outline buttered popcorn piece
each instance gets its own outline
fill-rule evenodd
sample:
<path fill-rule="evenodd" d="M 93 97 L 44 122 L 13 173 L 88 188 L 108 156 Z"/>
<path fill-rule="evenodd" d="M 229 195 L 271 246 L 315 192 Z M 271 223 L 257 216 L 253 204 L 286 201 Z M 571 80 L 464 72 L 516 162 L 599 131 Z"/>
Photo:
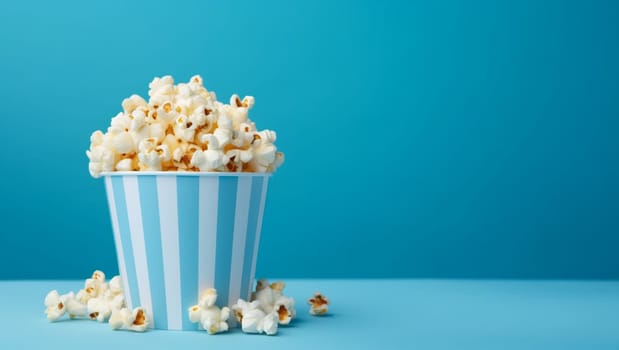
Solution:
<path fill-rule="evenodd" d="M 248 302 L 244 300 L 240 299 L 231 308 L 236 320 L 240 323 L 242 328 L 243 332 L 248 333 L 259 333 L 258 328 L 258 323 L 264 318 L 265 314 L 259 307 L 259 301 Z"/>
<path fill-rule="evenodd" d="M 258 325 L 258 331 L 263 332 L 268 335 L 275 335 L 278 331 L 278 316 L 276 312 L 272 312 L 268 314 L 267 314 Z"/>
<path fill-rule="evenodd" d="M 318 316 L 325 315 L 328 311 L 328 306 L 329 302 L 327 298 L 319 292 L 315 292 L 313 297 L 308 299 L 308 304 L 310 304 L 310 309 L 309 311 L 311 315 Z"/>
<path fill-rule="evenodd" d="M 107 320 L 111 314 L 112 310 L 107 299 L 102 297 L 97 298 L 93 298 L 88 300 L 87 307 L 89 318 L 93 320 L 97 320 L 99 322 L 103 322 Z"/>
<path fill-rule="evenodd" d="M 210 334 L 215 334 L 228 331 L 229 327 L 227 323 L 230 313 L 230 309 L 227 307 L 220 308 L 215 305 L 217 298 L 217 294 L 216 290 L 212 288 L 208 288 L 200 297 L 198 304 L 193 306 L 188 309 L 188 314 L 189 318 L 192 323 L 199 323 L 202 328 Z"/>
<path fill-rule="evenodd" d="M 260 309 L 267 315 L 275 313 L 277 317 L 277 322 L 281 325 L 287 325 L 296 317 L 296 313 L 294 299 L 283 295 L 283 290 L 285 287 L 285 283 L 280 281 L 269 284 L 267 280 L 263 279 L 257 281 L 256 290 L 252 295 L 252 301 L 257 301 Z"/>
<path fill-rule="evenodd" d="M 203 85 L 203 79 L 196 75 L 187 83 L 174 84 L 174 79 L 170 76 L 156 78 L 149 84 L 148 101 L 137 95 L 132 95 L 122 101 L 123 110 L 112 119 L 107 132 L 96 131 L 92 134 L 90 148 L 86 153 L 89 159 L 89 171 L 93 177 L 99 177 L 102 172 L 121 171 L 192 171 L 215 172 L 272 172 L 283 163 L 284 156 L 274 145 L 275 133 L 269 130 L 258 131 L 247 115 L 256 102 L 252 96 L 247 96 L 242 99 L 237 95 L 233 95 L 228 104 L 217 101 L 215 93 L 207 90 Z M 146 139 L 148 146 L 141 146 Z"/>
<path fill-rule="evenodd" d="M 113 311 L 109 319 L 109 324 L 112 329 L 117 330 L 121 329 L 124 330 L 139 332 L 143 332 L 147 330 L 147 329 L 150 324 L 150 317 L 143 308 L 137 307 L 132 311 L 126 308 L 119 309 Z"/>
<path fill-rule="evenodd" d="M 267 314 L 261 307 L 260 301 L 256 300 L 249 302 L 239 299 L 236 304 L 231 307 L 237 321 L 240 322 L 243 333 L 264 333 L 268 335 L 273 335 L 277 333 L 278 329 L 278 316 L 274 311 Z"/>
<path fill-rule="evenodd" d="M 296 316 L 296 313 L 294 305 L 294 299 L 285 296 L 281 296 L 276 299 L 273 309 L 273 311 L 277 313 L 278 319 L 279 324 L 286 325 L 290 323 L 292 319 Z"/>
<path fill-rule="evenodd" d="M 45 313 L 49 321 L 53 322 L 57 320 L 65 314 L 67 301 L 69 298 L 73 298 L 73 293 L 69 293 L 61 296 L 56 290 L 52 290 L 47 294 L 45 298 L 44 303 L 46 307 Z"/>
<path fill-rule="evenodd" d="M 221 309 L 215 306 L 211 306 L 211 307 L 204 309 L 200 321 L 202 328 L 210 334 L 214 334 L 228 331 L 229 327 L 227 323 L 229 316 L 229 307 L 224 307 Z"/>

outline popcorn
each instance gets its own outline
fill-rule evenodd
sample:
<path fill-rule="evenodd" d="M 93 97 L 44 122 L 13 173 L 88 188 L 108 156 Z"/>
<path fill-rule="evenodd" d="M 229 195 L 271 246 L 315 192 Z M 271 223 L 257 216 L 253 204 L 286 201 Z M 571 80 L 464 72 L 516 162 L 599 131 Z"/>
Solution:
<path fill-rule="evenodd" d="M 228 331 L 229 328 L 227 322 L 226 322 L 229 317 L 229 308 L 225 307 L 221 309 L 215 306 L 213 306 L 203 310 L 203 313 L 201 317 L 201 324 L 202 328 L 206 330 L 210 334 L 214 334 Z"/>
<path fill-rule="evenodd" d="M 126 308 L 119 309 L 113 311 L 109 319 L 109 323 L 111 328 L 115 330 L 121 329 L 126 330 L 138 332 L 144 332 L 148 327 L 150 323 L 150 317 L 143 308 L 137 307 L 132 311 Z"/>
<path fill-rule="evenodd" d="M 247 117 L 255 102 L 253 97 L 247 96 L 242 99 L 237 95 L 233 95 L 228 104 L 218 102 L 214 92 L 207 91 L 200 76 L 194 75 L 189 82 L 175 85 L 172 76 L 156 77 L 149 85 L 149 102 L 137 95 L 132 95 L 122 101 L 123 111 L 113 117 L 107 132 L 96 131 L 92 134 L 90 147 L 86 154 L 89 159 L 89 172 L 94 177 L 99 177 L 102 172 L 121 171 L 166 171 L 243 172 L 272 172 L 283 163 L 284 158 L 274 145 L 275 133 L 269 130 L 257 131 L 254 123 Z"/>
<path fill-rule="evenodd" d="M 133 160 L 129 158 L 127 158 L 120 161 L 116 164 L 115 169 L 118 171 L 129 171 L 133 170 Z"/>
<path fill-rule="evenodd" d="M 265 333 L 268 335 L 273 335 L 277 333 L 278 329 L 278 315 L 274 312 L 267 314 L 261 309 L 260 301 L 257 300 L 250 302 L 239 299 L 236 304 L 232 306 L 232 310 L 234 313 L 235 317 L 241 324 L 242 331 L 246 333 Z"/>
<path fill-rule="evenodd" d="M 275 335 L 278 331 L 278 315 L 274 312 L 267 314 L 258 325 L 258 328 L 259 332 L 263 332 L 268 335 Z"/>
<path fill-rule="evenodd" d="M 47 294 L 44 302 L 46 307 L 45 312 L 49 321 L 53 322 L 61 318 L 65 313 L 69 314 L 69 318 L 82 317 L 86 315 L 86 306 L 76 300 L 73 292 L 61 295 L 54 289 Z"/>
<path fill-rule="evenodd" d="M 288 325 L 292 319 L 296 316 L 296 312 L 294 306 L 294 299 L 283 296 L 280 296 L 275 302 L 273 309 L 273 311 L 277 313 L 278 317 L 278 323 L 284 325 Z"/>
<path fill-rule="evenodd" d="M 158 145 L 158 142 L 156 138 L 146 138 L 141 141 L 139 147 L 138 159 L 142 164 L 143 170 L 150 170 L 157 171 L 162 170 L 162 164 L 170 160 L 172 156 L 170 153 L 169 147 L 166 144 Z"/>
<path fill-rule="evenodd" d="M 53 322 L 59 319 L 66 311 L 66 304 L 68 299 L 73 297 L 73 293 L 69 293 L 61 296 L 56 290 L 51 290 L 46 296 L 44 301 L 46 308 L 45 312 L 49 321 Z"/>
<path fill-rule="evenodd" d="M 328 310 L 328 306 L 329 302 L 327 298 L 319 292 L 315 292 L 313 297 L 307 300 L 311 306 L 309 311 L 311 315 L 318 316 L 325 315 Z"/>
<path fill-rule="evenodd" d="M 105 282 L 105 275 L 98 271 L 94 271 L 92 278 L 86 279 L 85 284 L 85 288 L 77 292 L 76 298 L 80 303 L 86 304 L 91 298 L 95 298 L 102 294 L 107 289 L 107 285 Z"/>
<path fill-rule="evenodd" d="M 214 334 L 228 331 L 229 327 L 226 321 L 229 317 L 230 311 L 229 307 L 218 308 L 215 304 L 217 297 L 217 293 L 215 289 L 209 287 L 201 296 L 198 304 L 193 306 L 188 309 L 189 318 L 192 323 L 199 323 L 202 328 L 210 334 Z"/>
<path fill-rule="evenodd" d="M 131 113 L 139 107 L 146 107 L 147 103 L 143 98 L 135 94 L 131 96 L 130 97 L 123 100 L 122 105 L 123 109 L 126 114 L 130 114 Z"/>
<path fill-rule="evenodd" d="M 280 281 L 269 284 L 267 280 L 262 279 L 257 281 L 256 291 L 252 295 L 252 300 L 258 301 L 261 308 L 266 314 L 274 312 L 277 314 L 279 324 L 286 325 L 296 316 L 296 311 L 294 305 L 294 299 L 283 296 L 283 290 L 285 287 L 285 283 Z"/>
<path fill-rule="evenodd" d="M 65 304 L 66 308 L 66 311 L 71 319 L 77 318 L 81 318 L 86 317 L 87 313 L 88 313 L 87 306 L 79 301 L 72 297 L 67 299 Z M 71 293 L 68 294 L 72 294 L 72 291 Z"/>
<path fill-rule="evenodd" d="M 216 301 L 218 296 L 216 290 L 213 288 L 208 288 L 202 295 L 199 300 L 199 304 L 202 308 L 206 308 L 211 307 L 216 304 L 215 303 Z"/>
<path fill-rule="evenodd" d="M 97 320 L 99 322 L 103 322 L 109 318 L 112 312 L 112 310 L 108 302 L 105 298 L 93 298 L 88 300 L 87 307 L 89 317 L 93 320 Z"/>
<path fill-rule="evenodd" d="M 120 276 L 114 276 L 110 281 L 108 284 L 108 289 L 106 292 L 109 296 L 116 297 L 114 296 L 122 295 L 122 282 L 120 278 Z"/>
<path fill-rule="evenodd" d="M 60 296 L 56 290 L 52 291 L 45 297 L 45 304 L 47 308 L 45 312 L 50 321 L 54 321 L 60 318 L 63 314 L 67 313 L 71 319 L 78 317 L 83 318 L 87 317 L 100 322 L 104 322 L 110 317 L 112 313 L 125 307 L 125 301 L 122 291 L 122 284 L 119 276 L 115 276 L 110 280 L 109 284 L 105 282 L 105 275 L 102 271 L 96 270 L 84 283 L 84 289 L 79 290 L 77 294 L 70 292 L 64 295 Z"/>

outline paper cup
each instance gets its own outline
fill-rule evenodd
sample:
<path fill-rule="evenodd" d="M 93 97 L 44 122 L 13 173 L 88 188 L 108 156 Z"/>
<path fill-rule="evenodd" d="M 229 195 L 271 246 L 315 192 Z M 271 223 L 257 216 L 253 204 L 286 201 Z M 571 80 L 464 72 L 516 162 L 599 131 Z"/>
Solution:
<path fill-rule="evenodd" d="M 199 325 L 189 323 L 188 308 L 198 303 L 199 293 L 210 287 L 216 288 L 218 293 L 217 306 L 232 305 L 239 298 L 248 299 L 253 285 L 263 214 L 265 203 L 269 174 L 252 173 L 112 172 L 103 174 L 111 216 L 120 274 L 122 279 L 126 304 L 130 309 L 141 305 L 152 317 L 152 326 L 157 329 L 178 330 L 197 330 Z"/>

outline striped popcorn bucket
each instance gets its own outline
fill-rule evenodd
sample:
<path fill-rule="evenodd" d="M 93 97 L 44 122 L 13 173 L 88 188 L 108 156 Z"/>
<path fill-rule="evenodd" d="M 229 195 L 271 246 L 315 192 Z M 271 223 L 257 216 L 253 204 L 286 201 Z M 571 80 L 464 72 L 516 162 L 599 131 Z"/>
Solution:
<path fill-rule="evenodd" d="M 239 298 L 248 299 L 253 286 L 259 242 L 269 174 L 248 173 L 113 172 L 103 174 L 111 216 L 120 274 L 128 307 L 142 306 L 152 317 L 152 326 L 157 329 L 178 330 L 196 330 L 198 326 L 189 322 L 188 308 L 198 303 L 199 293 L 212 286 L 218 291 L 217 304 L 221 306 L 233 304 Z"/>

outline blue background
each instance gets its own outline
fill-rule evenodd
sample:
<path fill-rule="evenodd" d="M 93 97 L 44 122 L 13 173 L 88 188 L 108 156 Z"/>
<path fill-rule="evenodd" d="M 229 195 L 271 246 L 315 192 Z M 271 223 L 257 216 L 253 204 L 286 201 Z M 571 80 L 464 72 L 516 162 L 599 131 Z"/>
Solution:
<path fill-rule="evenodd" d="M 619 216 L 619 4 L 613 1 L 429 1 L 425 2 L 287 1 L 168 2 L 84 1 L 37 2 L 25 0 L 0 5 L 0 113 L 2 117 L 0 203 L 0 278 L 84 278 L 96 267 L 115 274 L 116 262 L 103 182 L 89 177 L 85 153 L 92 130 L 105 128 L 119 110 L 122 99 L 135 92 L 146 96 L 148 82 L 155 76 L 171 74 L 181 82 L 198 72 L 223 101 L 232 93 L 255 95 L 257 103 L 252 115 L 259 127 L 277 130 L 279 147 L 288 159 L 271 181 L 258 268 L 260 276 L 316 277 L 618 278 Z"/>

